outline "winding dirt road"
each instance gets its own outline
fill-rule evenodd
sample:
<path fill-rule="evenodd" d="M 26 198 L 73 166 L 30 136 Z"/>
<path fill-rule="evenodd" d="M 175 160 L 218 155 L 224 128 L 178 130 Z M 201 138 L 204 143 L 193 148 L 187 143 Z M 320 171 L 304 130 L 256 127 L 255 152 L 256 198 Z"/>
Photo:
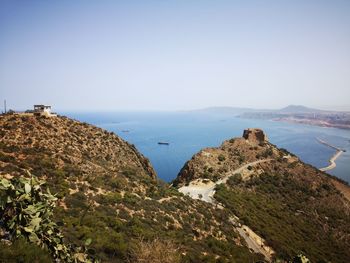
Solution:
<path fill-rule="evenodd" d="M 189 186 L 184 186 L 178 189 L 181 192 L 186 195 L 188 195 L 194 199 L 200 199 L 206 202 L 214 204 L 215 202 L 214 198 L 213 197 L 215 193 L 215 187 L 220 184 L 225 183 L 226 183 L 229 178 L 235 174 L 241 173 L 242 171 L 246 169 L 250 166 L 254 166 L 260 163 L 271 161 L 273 159 L 263 159 L 265 160 L 260 160 L 249 163 L 240 167 L 216 182 L 215 183 L 211 181 L 208 183 L 204 183 L 200 182 L 203 180 L 197 180 L 190 182 Z"/>
<path fill-rule="evenodd" d="M 204 184 L 202 179 L 195 180 L 191 182 L 188 186 L 184 186 L 178 189 L 182 193 L 189 196 L 194 199 L 199 199 L 214 205 L 216 204 L 214 197 L 215 191 L 215 187 L 220 184 L 226 183 L 229 178 L 235 174 L 240 173 L 246 169 L 250 166 L 254 166 L 260 163 L 271 161 L 273 159 L 263 159 L 265 160 L 260 160 L 249 163 L 240 167 L 216 182 L 210 181 Z M 237 223 L 239 219 L 238 217 L 231 217 L 230 222 L 232 223 L 239 234 L 246 242 L 249 248 L 256 253 L 260 253 L 263 254 L 267 261 L 271 261 L 272 256 L 274 253 L 273 249 L 264 244 L 264 240 L 254 232 L 248 226 Z"/>

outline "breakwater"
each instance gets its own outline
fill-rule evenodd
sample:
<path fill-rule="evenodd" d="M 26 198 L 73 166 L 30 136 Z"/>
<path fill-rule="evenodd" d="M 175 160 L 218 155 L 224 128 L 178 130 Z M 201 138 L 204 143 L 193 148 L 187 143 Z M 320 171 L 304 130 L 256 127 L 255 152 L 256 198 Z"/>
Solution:
<path fill-rule="evenodd" d="M 336 150 L 335 154 L 331 157 L 329 161 L 329 165 L 325 167 L 319 169 L 319 170 L 324 171 L 328 171 L 335 168 L 336 166 L 336 159 L 345 151 L 342 149 L 337 147 L 330 144 L 325 141 L 322 140 L 318 138 L 316 138 L 317 141 L 322 144 L 328 147 L 332 148 Z"/>

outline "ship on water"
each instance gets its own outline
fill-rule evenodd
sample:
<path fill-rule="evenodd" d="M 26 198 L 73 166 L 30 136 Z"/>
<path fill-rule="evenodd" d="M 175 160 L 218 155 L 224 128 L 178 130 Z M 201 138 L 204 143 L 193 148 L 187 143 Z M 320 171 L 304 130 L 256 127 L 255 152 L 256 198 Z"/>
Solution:
<path fill-rule="evenodd" d="M 158 145 L 169 145 L 171 143 L 167 142 L 158 142 Z"/>

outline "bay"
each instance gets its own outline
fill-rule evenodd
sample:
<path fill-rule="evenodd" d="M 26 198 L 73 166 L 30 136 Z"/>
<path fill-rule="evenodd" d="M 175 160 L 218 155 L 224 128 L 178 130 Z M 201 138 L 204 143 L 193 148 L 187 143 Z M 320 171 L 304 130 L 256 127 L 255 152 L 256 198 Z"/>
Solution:
<path fill-rule="evenodd" d="M 175 178 L 185 163 L 196 153 L 203 148 L 219 146 L 223 141 L 235 137 L 242 136 L 244 128 L 262 128 L 267 135 L 270 142 L 295 154 L 302 160 L 318 168 L 328 166 L 328 161 L 335 151 L 328 147 L 319 143 L 316 138 L 324 140 L 331 144 L 346 150 L 336 161 L 338 167 L 328 172 L 350 183 L 350 131 L 346 130 L 299 124 L 263 120 L 243 119 L 226 114 L 210 114 L 191 112 L 64 112 L 63 115 L 92 124 L 113 132 L 130 143 L 135 145 L 142 154 L 149 158 L 159 177 L 165 181 L 170 182 Z M 160 141 L 169 143 L 169 145 L 158 145 Z"/>

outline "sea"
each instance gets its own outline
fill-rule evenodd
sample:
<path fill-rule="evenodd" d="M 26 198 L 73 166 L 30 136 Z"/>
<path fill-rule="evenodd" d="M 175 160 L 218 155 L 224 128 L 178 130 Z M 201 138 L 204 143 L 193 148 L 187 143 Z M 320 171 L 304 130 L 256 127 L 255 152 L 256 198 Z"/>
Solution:
<path fill-rule="evenodd" d="M 298 156 L 301 160 L 318 168 L 327 166 L 329 161 L 335 150 L 318 142 L 316 138 L 322 139 L 330 144 L 346 150 L 336 161 L 337 167 L 327 172 L 350 183 L 350 131 L 341 129 L 321 127 L 301 124 L 265 120 L 245 119 L 227 114 L 212 113 L 195 112 L 65 112 L 61 114 L 77 120 L 89 123 L 115 133 L 122 138 L 132 144 L 145 156 L 150 160 L 159 178 L 167 182 L 174 180 L 181 169 L 188 160 L 201 149 L 208 147 L 218 147 L 224 140 L 242 136 L 244 128 L 261 128 L 268 135 L 269 141 L 280 148 L 284 148 Z M 159 145 L 158 142 L 168 142 L 170 145 Z"/>

